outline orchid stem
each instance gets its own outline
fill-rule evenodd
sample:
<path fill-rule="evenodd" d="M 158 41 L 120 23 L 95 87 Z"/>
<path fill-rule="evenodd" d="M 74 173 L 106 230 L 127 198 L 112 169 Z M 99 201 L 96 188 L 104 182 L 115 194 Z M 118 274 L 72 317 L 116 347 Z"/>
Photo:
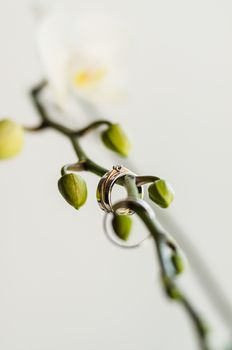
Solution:
<path fill-rule="evenodd" d="M 78 130 L 80 131 L 73 132 L 73 135 L 80 137 L 85 135 L 91 131 L 97 129 L 95 128 L 99 128 L 99 127 L 104 125 L 106 126 L 110 126 L 113 124 L 109 121 L 105 120 L 101 120 L 94 122 L 90 124 L 86 127 L 82 129 Z"/>
<path fill-rule="evenodd" d="M 136 182 L 135 177 L 130 176 L 126 176 L 125 181 L 125 185 L 128 194 L 128 198 L 135 198 L 135 205 L 133 205 L 129 208 L 134 210 L 145 224 L 149 230 L 154 240 L 158 256 L 161 269 L 162 283 L 167 295 L 170 299 L 174 299 L 183 305 L 186 311 L 192 321 L 196 331 L 200 345 L 202 350 L 209 350 L 207 338 L 207 328 L 204 322 L 201 317 L 197 312 L 187 297 L 179 288 L 175 280 L 176 275 L 172 271 L 170 268 L 170 261 L 167 254 L 167 247 L 166 243 L 168 239 L 166 237 L 166 232 L 160 224 L 155 218 L 151 219 L 147 212 L 139 206 L 136 206 L 136 199 L 139 199 L 139 195 Z"/>
<path fill-rule="evenodd" d="M 158 177 L 150 176 L 136 176 L 126 175 L 123 181 L 123 184 L 126 188 L 131 205 L 131 209 L 137 213 L 140 218 L 144 223 L 149 231 L 154 241 L 158 257 L 159 264 L 161 270 L 162 282 L 165 292 L 170 299 L 174 299 L 178 302 L 181 303 L 196 329 L 200 346 L 200 350 L 210 350 L 207 339 L 207 334 L 204 322 L 183 292 L 179 288 L 176 283 L 176 276 L 173 270 L 169 256 L 167 254 L 167 250 L 177 251 L 177 249 L 174 243 L 170 241 L 165 231 L 156 218 L 151 219 L 151 218 L 145 210 L 138 206 L 139 199 L 141 202 L 137 187 L 150 182 L 153 182 L 160 179 Z M 31 96 L 36 109 L 41 119 L 41 123 L 37 126 L 33 128 L 24 128 L 28 131 L 38 131 L 49 127 L 56 130 L 69 138 L 75 151 L 81 170 L 89 171 L 101 177 L 105 174 L 108 170 L 91 160 L 80 145 L 79 138 L 85 135 L 89 132 L 101 126 L 109 126 L 113 123 L 105 120 L 100 120 L 90 124 L 82 129 L 74 131 L 51 120 L 50 119 L 45 108 L 39 99 L 39 95 L 42 89 L 46 86 L 46 82 L 44 81 L 31 90 Z M 71 164 L 71 168 L 75 169 L 75 164 Z M 64 173 L 64 167 L 61 172 Z M 119 180 L 118 183 L 122 184 Z"/>

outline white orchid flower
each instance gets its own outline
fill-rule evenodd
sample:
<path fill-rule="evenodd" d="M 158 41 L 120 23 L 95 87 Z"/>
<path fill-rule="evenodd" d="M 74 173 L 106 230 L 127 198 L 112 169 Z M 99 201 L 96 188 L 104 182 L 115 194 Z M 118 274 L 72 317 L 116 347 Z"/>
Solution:
<path fill-rule="evenodd" d="M 74 13 L 61 11 L 56 11 L 43 17 L 40 23 L 38 33 L 39 50 L 41 55 L 45 70 L 46 77 L 55 97 L 57 104 L 61 105 L 66 103 L 69 95 L 76 96 L 84 100 L 93 104 L 108 104 L 117 101 L 122 100 L 125 95 L 125 73 L 122 68 L 123 66 L 125 47 L 123 47 L 123 36 L 121 24 L 118 20 L 109 16 L 100 14 L 87 14 L 78 16 Z"/>

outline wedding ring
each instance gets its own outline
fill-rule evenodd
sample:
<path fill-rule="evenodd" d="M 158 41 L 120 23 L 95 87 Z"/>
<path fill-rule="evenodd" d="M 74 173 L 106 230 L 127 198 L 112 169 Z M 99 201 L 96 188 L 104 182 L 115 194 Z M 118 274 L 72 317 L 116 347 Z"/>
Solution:
<path fill-rule="evenodd" d="M 113 212 L 109 213 L 106 213 L 104 219 L 104 225 L 103 223 L 105 233 L 107 238 L 111 241 L 110 242 L 122 248 L 128 249 L 137 248 L 139 247 L 147 241 L 151 236 L 151 235 L 148 231 L 146 236 L 140 238 L 137 242 L 132 240 L 132 243 L 131 241 L 125 242 L 116 236 L 112 229 L 112 218 Z M 155 216 L 155 214 L 151 207 L 143 200 L 141 199 L 136 200 L 132 199 L 125 199 L 113 205 L 113 209 L 116 213 L 118 209 L 126 208 L 129 210 L 137 211 L 137 209 L 143 210 L 152 220 Z"/>
<path fill-rule="evenodd" d="M 120 165 L 116 165 L 118 166 L 115 166 L 108 172 L 103 176 L 99 182 L 97 189 L 97 200 L 101 209 L 109 213 L 110 212 L 114 212 L 111 196 L 113 188 L 113 187 L 118 180 L 119 179 L 126 176 L 126 175 L 130 175 L 137 176 L 128 169 Z M 123 209 L 118 208 L 116 213 L 123 215 L 128 215 L 134 214 L 132 210 L 128 208 L 121 208 Z M 143 198 L 143 187 L 141 186 L 137 186 L 140 197 Z"/>

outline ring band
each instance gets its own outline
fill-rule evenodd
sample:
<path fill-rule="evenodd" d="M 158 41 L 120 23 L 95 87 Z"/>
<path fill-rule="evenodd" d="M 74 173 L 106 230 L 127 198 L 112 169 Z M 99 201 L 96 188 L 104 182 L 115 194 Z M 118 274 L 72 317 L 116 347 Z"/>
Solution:
<path fill-rule="evenodd" d="M 104 219 L 104 230 L 107 237 L 112 243 L 119 247 L 127 249 L 136 248 L 140 247 L 146 241 L 151 237 L 150 233 L 148 233 L 146 237 L 141 238 L 138 242 L 130 243 L 126 243 L 117 239 L 115 235 L 110 234 L 109 223 L 109 218 L 110 214 L 106 212 Z M 135 200 L 131 199 L 127 198 L 129 199 L 122 200 L 113 205 L 113 209 L 116 213 L 119 210 L 117 209 L 126 208 L 132 211 L 132 207 L 135 211 L 135 208 L 139 208 L 145 211 L 150 218 L 154 218 L 155 214 L 152 209 L 144 200 L 140 199 Z M 111 226 L 112 228 L 112 223 Z"/>
<path fill-rule="evenodd" d="M 125 177 L 126 175 L 130 175 L 137 176 L 128 169 L 120 165 L 118 165 L 113 167 L 113 169 L 108 172 L 103 176 L 99 182 L 97 189 L 97 200 L 101 209 L 107 212 L 114 212 L 114 211 L 111 199 L 111 195 L 113 188 L 113 187 L 119 178 Z M 127 208 L 123 209 L 118 208 L 117 212 L 122 215 L 130 214 L 130 216 L 133 212 L 133 211 Z M 137 186 L 140 197 L 143 198 L 143 187 L 141 186 Z"/>

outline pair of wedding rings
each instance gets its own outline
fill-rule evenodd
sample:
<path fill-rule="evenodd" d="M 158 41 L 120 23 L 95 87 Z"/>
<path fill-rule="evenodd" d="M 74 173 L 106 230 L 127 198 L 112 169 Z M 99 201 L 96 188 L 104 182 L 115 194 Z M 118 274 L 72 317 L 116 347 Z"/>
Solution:
<path fill-rule="evenodd" d="M 128 169 L 120 165 L 116 165 L 118 166 L 113 166 L 112 170 L 108 171 L 100 180 L 97 188 L 97 200 L 99 204 L 100 208 L 106 212 L 104 219 L 104 230 L 108 239 L 113 243 L 119 247 L 128 249 L 132 248 L 136 248 L 140 246 L 151 236 L 148 232 L 147 235 L 143 235 L 138 239 L 127 242 L 125 242 L 116 236 L 112 229 L 112 224 L 110 219 L 115 213 L 121 215 L 131 215 L 140 210 L 145 211 L 150 218 L 154 218 L 154 213 L 150 206 L 143 200 L 144 193 L 143 184 L 147 182 L 145 182 L 135 174 Z M 112 204 L 112 193 L 114 185 L 121 180 L 128 175 L 132 175 L 130 176 L 136 177 L 136 184 L 140 198 L 136 199 L 128 197 L 116 203 Z"/>
<path fill-rule="evenodd" d="M 101 209 L 108 213 L 113 212 L 115 211 L 113 207 L 112 200 L 112 193 L 114 185 L 118 182 L 119 179 L 123 179 L 126 175 L 136 176 L 135 174 L 128 169 L 120 165 L 116 165 L 108 172 L 102 177 L 98 185 L 97 190 L 97 200 Z M 117 208 L 117 213 L 121 215 L 130 215 L 134 212 L 130 209 L 125 207 L 125 208 L 121 207 L 123 208 Z M 142 186 L 137 186 L 138 191 L 141 199 L 142 197 L 143 199 L 143 194 L 144 194 Z"/>

